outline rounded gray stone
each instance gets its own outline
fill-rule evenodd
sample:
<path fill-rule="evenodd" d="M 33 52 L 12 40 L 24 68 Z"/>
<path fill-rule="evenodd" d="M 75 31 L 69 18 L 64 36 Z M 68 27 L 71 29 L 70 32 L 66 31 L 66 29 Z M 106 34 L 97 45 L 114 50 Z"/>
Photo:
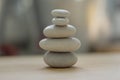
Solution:
<path fill-rule="evenodd" d="M 79 48 L 81 45 L 80 41 L 76 38 L 72 37 L 70 38 L 66 38 L 56 39 L 48 38 L 42 39 L 39 43 L 40 47 L 45 50 L 57 52 L 69 52 L 76 51 L 78 48 L 79 50 Z"/>
<path fill-rule="evenodd" d="M 56 25 L 51 25 L 47 27 L 46 27 L 43 32 L 46 37 L 51 38 L 58 38 L 69 37 L 73 36 L 76 32 L 76 28 L 75 27 L 71 25 L 67 25 L 63 27 L 55 26 Z"/>
<path fill-rule="evenodd" d="M 62 68 L 70 67 L 76 63 L 77 62 L 77 58 L 75 54 L 71 52 L 65 52 L 67 53 L 63 52 L 49 52 L 49 51 L 45 53 L 44 58 L 45 63 L 51 67 Z"/>
<path fill-rule="evenodd" d="M 66 10 L 62 9 L 55 9 L 51 11 L 51 14 L 55 17 L 68 17 L 70 14 L 70 12 Z"/>
<path fill-rule="evenodd" d="M 53 18 L 52 21 L 53 24 L 56 25 L 63 26 L 68 24 L 69 23 L 69 19 L 67 18 Z"/>

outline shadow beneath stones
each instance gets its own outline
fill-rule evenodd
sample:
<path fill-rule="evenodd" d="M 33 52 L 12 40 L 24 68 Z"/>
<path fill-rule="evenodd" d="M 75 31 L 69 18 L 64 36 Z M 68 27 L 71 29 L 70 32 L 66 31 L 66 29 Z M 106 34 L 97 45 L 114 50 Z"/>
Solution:
<path fill-rule="evenodd" d="M 53 72 L 60 72 L 64 73 L 69 72 L 75 72 L 83 70 L 83 68 L 77 67 L 76 67 L 72 66 L 74 67 L 61 68 L 55 68 L 49 67 L 45 67 L 41 69 L 42 71 Z"/>

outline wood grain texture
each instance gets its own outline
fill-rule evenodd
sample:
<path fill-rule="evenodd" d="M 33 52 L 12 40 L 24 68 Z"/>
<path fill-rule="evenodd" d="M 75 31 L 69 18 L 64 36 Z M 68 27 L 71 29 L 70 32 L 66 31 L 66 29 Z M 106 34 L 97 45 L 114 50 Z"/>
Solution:
<path fill-rule="evenodd" d="M 47 67 L 47 66 L 43 61 L 42 57 L 40 56 L 27 56 L 9 57 L 0 57 L 0 80 L 120 80 L 120 54 L 94 54 L 90 55 L 79 55 L 78 57 L 79 59 L 76 65 L 71 68 L 66 68 L 62 69 L 52 68 Z"/>

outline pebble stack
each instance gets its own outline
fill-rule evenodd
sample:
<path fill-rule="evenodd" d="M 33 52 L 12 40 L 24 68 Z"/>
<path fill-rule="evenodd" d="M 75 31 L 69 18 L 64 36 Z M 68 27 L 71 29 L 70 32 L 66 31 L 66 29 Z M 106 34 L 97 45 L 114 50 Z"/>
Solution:
<path fill-rule="evenodd" d="M 60 9 L 56 9 L 51 12 L 51 13 L 54 18 L 52 20 L 53 25 L 47 26 L 44 30 L 43 32 L 44 34 L 47 38 L 43 39 L 39 42 L 40 47 L 45 50 L 47 50 L 47 51 L 44 56 L 44 59 L 45 63 L 49 65 L 50 67 L 61 68 L 71 67 L 73 65 L 77 62 L 77 58 L 73 52 L 77 50 L 77 48 L 78 50 L 81 44 L 80 41 L 76 38 L 72 37 L 74 36 L 76 32 L 76 28 L 74 26 L 70 25 L 69 26 L 69 21 L 68 17 L 70 16 L 70 12 L 66 10 Z"/>

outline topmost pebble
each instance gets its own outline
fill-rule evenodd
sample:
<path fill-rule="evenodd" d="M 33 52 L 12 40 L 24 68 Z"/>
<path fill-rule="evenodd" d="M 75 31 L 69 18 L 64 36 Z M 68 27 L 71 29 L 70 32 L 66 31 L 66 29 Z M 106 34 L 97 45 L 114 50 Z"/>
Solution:
<path fill-rule="evenodd" d="M 55 9 L 53 10 L 52 10 L 51 14 L 55 17 L 68 17 L 70 14 L 70 12 L 66 10 L 62 9 Z"/>

